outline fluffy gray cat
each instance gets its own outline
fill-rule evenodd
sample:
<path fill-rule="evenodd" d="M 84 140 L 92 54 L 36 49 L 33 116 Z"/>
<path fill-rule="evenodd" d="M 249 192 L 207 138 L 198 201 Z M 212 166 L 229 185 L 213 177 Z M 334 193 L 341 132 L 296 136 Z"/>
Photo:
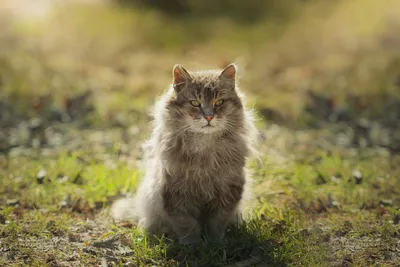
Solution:
<path fill-rule="evenodd" d="M 230 64 L 223 70 L 209 70 L 189 73 L 180 64 L 173 67 L 173 84 L 169 89 L 156 103 L 154 114 L 154 128 L 151 138 L 145 145 L 146 173 L 143 181 L 139 187 L 135 199 L 121 199 L 112 206 L 112 216 L 117 219 L 132 219 L 138 222 L 138 227 L 143 227 L 148 233 L 160 236 L 164 234 L 173 235 L 182 244 L 191 244 L 200 242 L 203 234 L 215 239 L 223 238 L 228 223 L 241 223 L 243 202 L 246 198 L 250 180 L 246 167 L 246 159 L 253 151 L 257 135 L 252 112 L 244 107 L 244 98 L 237 85 L 235 64 Z"/>

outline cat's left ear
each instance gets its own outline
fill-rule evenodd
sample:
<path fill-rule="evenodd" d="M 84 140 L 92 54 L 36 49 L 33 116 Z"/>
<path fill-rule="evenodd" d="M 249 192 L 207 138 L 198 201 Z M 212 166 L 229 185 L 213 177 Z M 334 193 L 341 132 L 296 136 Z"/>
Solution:
<path fill-rule="evenodd" d="M 177 65 L 174 66 L 173 71 L 173 86 L 176 92 L 180 92 L 185 85 L 190 81 L 192 80 L 192 77 L 182 65 L 177 64 Z"/>
<path fill-rule="evenodd" d="M 233 63 L 224 68 L 219 77 L 221 79 L 229 80 L 230 81 L 235 82 L 236 75 L 237 69 L 236 65 Z"/>

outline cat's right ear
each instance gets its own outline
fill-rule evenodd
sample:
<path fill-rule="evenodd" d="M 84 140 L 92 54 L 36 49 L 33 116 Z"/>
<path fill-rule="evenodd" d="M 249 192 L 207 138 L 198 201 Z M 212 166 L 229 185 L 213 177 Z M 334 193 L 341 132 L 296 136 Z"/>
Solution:
<path fill-rule="evenodd" d="M 174 89 L 178 94 L 184 88 L 187 83 L 191 81 L 192 77 L 182 65 L 177 64 L 177 65 L 174 66 L 173 71 L 173 85 Z"/>

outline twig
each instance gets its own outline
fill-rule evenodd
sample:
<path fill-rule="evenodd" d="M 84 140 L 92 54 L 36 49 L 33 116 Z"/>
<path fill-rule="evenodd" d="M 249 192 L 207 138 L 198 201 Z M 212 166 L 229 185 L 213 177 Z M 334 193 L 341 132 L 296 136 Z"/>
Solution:
<path fill-rule="evenodd" d="M 116 235 L 112 237 L 103 241 L 97 241 L 93 242 L 93 246 L 96 247 L 103 248 L 107 248 L 112 246 L 114 242 L 118 240 L 119 239 L 119 235 Z"/>

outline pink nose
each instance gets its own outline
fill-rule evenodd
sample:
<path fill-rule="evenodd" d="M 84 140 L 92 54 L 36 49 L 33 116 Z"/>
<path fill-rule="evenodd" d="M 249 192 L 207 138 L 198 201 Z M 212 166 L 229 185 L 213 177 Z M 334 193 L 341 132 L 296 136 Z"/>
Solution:
<path fill-rule="evenodd" d="M 213 118 L 213 116 L 205 116 L 205 118 L 209 123 Z"/>

